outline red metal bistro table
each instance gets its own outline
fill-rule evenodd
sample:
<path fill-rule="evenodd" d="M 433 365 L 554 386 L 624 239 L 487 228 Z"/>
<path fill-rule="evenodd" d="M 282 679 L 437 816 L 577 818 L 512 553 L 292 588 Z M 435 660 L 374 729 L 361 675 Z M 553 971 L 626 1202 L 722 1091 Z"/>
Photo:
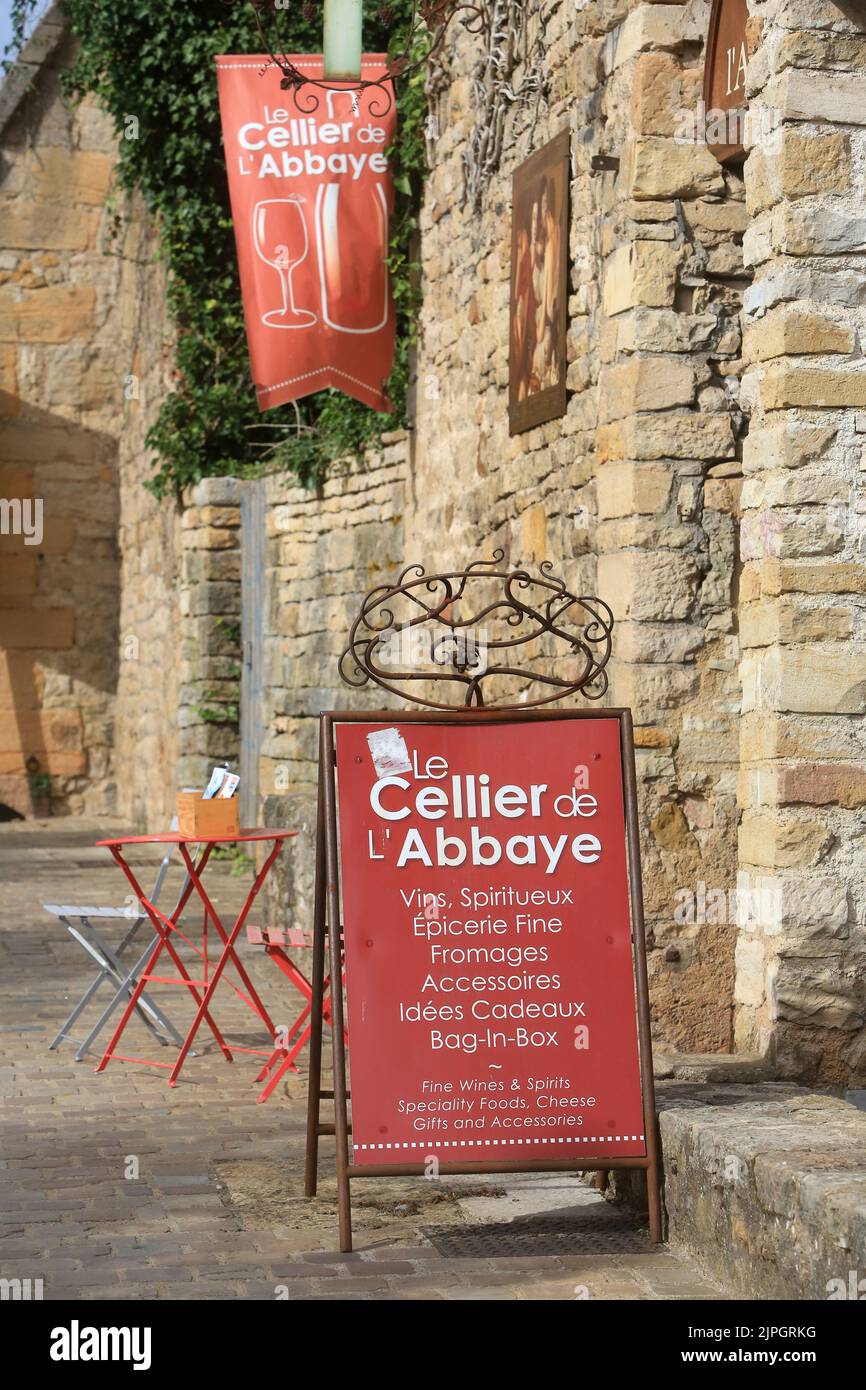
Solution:
<path fill-rule="evenodd" d="M 212 1016 L 211 1003 L 226 965 L 232 962 L 248 994 L 237 991 L 249 1006 L 263 1021 L 274 1039 L 278 1033 L 235 950 L 235 944 L 253 904 L 286 839 L 298 834 L 292 830 L 253 829 L 231 836 L 191 838 L 175 833 L 128 837 L 97 842 L 99 846 L 108 848 L 127 879 L 157 933 L 154 949 L 130 996 L 120 1020 L 96 1070 L 102 1071 L 112 1058 L 135 1063 L 170 1067 L 169 1086 L 175 1086 L 181 1069 L 202 1022 L 206 1022 L 227 1060 L 233 1061 L 232 1053 Z M 120 1057 L 116 1048 L 140 995 L 148 982 L 179 983 L 187 987 L 196 1003 L 197 1012 L 174 1063 L 149 1063 L 146 1058 Z M 229 930 L 225 929 L 202 883 L 203 876 L 214 847 L 219 844 L 252 844 L 270 841 L 271 848 L 257 873 L 240 913 Z M 176 906 L 170 917 L 163 913 L 149 900 L 124 856 L 125 847 L 143 844 L 177 845 L 188 877 Z M 178 932 L 182 913 L 194 891 L 204 907 L 204 932 L 211 921 L 223 946 L 212 972 L 208 973 L 206 951 L 198 951 L 205 963 L 204 979 L 191 978 L 175 947 L 173 936 Z M 165 949 L 178 972 L 177 977 L 154 974 L 158 959 Z M 197 863 L 190 852 L 191 845 L 200 849 Z M 239 1051 L 257 1051 L 253 1049 L 235 1048 Z"/>

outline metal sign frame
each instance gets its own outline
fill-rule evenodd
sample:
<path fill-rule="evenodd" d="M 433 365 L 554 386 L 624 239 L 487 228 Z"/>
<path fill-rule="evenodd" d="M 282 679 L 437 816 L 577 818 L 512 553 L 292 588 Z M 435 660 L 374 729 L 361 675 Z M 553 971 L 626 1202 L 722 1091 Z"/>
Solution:
<path fill-rule="evenodd" d="M 628 1158 L 602 1155 L 587 1160 L 439 1162 L 439 1172 L 445 1174 L 553 1171 L 572 1172 L 635 1169 L 647 1171 L 650 1240 L 657 1243 L 662 1239 L 659 1154 L 652 1059 L 632 717 L 629 708 L 561 709 L 519 709 L 504 707 L 494 709 L 331 711 L 320 714 L 312 998 L 305 1178 L 305 1196 L 314 1197 L 317 1189 L 319 1137 L 335 1136 L 340 1248 L 344 1253 L 352 1250 L 350 1182 L 360 1178 L 424 1176 L 423 1162 L 356 1166 L 350 1162 L 349 1091 L 347 1087 L 347 1054 L 342 989 L 335 985 L 343 973 L 343 946 L 340 906 L 340 850 L 337 811 L 335 726 L 341 723 L 466 725 L 519 724 L 552 720 L 617 720 L 619 725 L 626 850 L 642 1105 L 646 1155 Z M 333 1034 L 333 1090 L 322 1090 L 323 1007 L 326 987 L 326 936 L 331 976 L 335 983 L 330 995 L 330 1018 Z M 321 1121 L 321 1101 L 334 1101 L 334 1123 Z"/>

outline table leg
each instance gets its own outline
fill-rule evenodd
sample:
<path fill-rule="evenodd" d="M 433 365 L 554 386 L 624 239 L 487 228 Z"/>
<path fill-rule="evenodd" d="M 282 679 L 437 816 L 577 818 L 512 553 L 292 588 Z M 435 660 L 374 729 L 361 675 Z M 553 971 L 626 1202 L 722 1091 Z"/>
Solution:
<path fill-rule="evenodd" d="M 134 1008 L 163 949 L 167 949 L 175 966 L 198 1004 L 199 994 L 184 965 L 174 948 L 169 935 L 180 918 L 193 887 L 192 880 L 187 884 L 171 918 L 167 917 L 153 904 L 148 900 L 117 846 L 111 846 L 111 852 L 127 878 L 143 908 L 153 924 L 157 938 L 151 955 L 132 992 L 113 1035 L 96 1069 L 97 1073 L 104 1070 L 125 1028 Z M 232 1054 L 209 1013 L 205 1010 L 201 1011 L 227 1060 L 232 1060 Z M 209 845 L 199 866 L 199 871 L 203 870 L 210 853 Z"/>
<path fill-rule="evenodd" d="M 84 1056 L 103 1029 L 125 994 L 130 994 L 140 973 L 146 969 L 147 959 L 153 947 L 150 943 L 133 965 L 108 1005 L 83 1041 L 75 1055 L 75 1060 L 83 1060 Z M 168 1018 L 159 1011 L 157 1012 L 166 1029 L 178 1046 L 182 1043 L 182 1037 Z"/>
<path fill-rule="evenodd" d="M 275 1028 L 239 957 L 232 948 L 231 957 L 241 979 L 249 993 L 251 999 L 246 1001 L 265 1023 L 272 1036 L 275 1032 Z M 281 842 L 277 841 L 271 855 L 253 886 L 239 920 L 242 925 L 248 913 L 271 864 L 281 848 Z M 226 947 L 227 937 L 220 920 L 200 879 L 196 887 L 205 909 L 205 921 L 210 917 Z M 188 861 L 187 847 L 183 843 L 180 847 L 182 856 Z"/>
<path fill-rule="evenodd" d="M 200 881 L 200 874 L 190 860 L 185 845 L 180 846 L 189 872 L 201 899 L 224 940 L 224 946 L 191 1026 L 169 1077 L 169 1086 L 176 1086 L 179 1074 L 203 1018 L 207 1016 L 208 1007 L 227 963 L 231 958 L 240 972 L 240 967 L 234 948 L 235 943 L 253 903 L 269 871 L 281 848 L 282 842 L 276 839 L 272 850 L 256 877 L 241 911 L 230 933 L 226 935 L 220 921 L 208 899 Z M 274 1027 L 268 1020 L 272 1033 Z M 267 1019 L 266 1013 L 262 1011 L 263 1018 Z"/>

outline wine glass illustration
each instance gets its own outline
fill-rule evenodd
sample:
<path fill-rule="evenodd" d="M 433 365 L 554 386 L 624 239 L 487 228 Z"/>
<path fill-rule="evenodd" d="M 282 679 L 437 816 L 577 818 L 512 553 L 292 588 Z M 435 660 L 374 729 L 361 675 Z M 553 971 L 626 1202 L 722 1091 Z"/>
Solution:
<path fill-rule="evenodd" d="M 293 276 L 295 268 L 306 259 L 309 247 L 309 238 L 302 205 L 304 199 L 297 195 L 290 197 L 264 200 L 257 203 L 253 211 L 253 240 L 258 257 L 278 271 L 282 292 L 282 306 L 263 313 L 262 322 L 271 327 L 286 329 L 306 328 L 318 322 L 317 315 L 310 310 L 296 306 L 293 289 Z"/>

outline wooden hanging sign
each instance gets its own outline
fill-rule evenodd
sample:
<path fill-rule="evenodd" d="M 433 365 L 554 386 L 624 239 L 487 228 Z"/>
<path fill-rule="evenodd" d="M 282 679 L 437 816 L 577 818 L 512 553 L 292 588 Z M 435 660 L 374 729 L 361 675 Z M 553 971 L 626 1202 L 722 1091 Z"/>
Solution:
<path fill-rule="evenodd" d="M 703 91 L 706 127 L 707 146 L 721 163 L 742 159 L 745 153 L 743 142 L 743 124 L 747 108 L 746 87 L 748 60 L 746 29 L 748 18 L 747 0 L 713 0 L 706 45 Z"/>

